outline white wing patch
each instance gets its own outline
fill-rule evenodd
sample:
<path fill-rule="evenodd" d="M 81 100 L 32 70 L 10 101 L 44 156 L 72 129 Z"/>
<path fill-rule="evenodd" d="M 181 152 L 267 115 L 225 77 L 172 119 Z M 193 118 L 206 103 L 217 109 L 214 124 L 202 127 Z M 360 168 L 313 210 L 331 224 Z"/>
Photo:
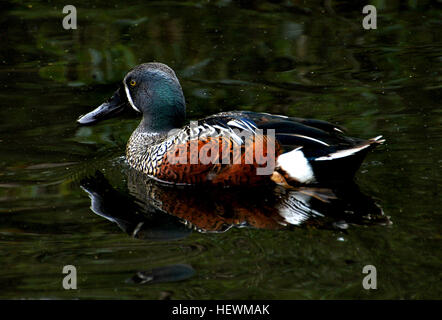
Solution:
<path fill-rule="evenodd" d="M 316 181 L 314 175 L 312 168 L 308 162 L 308 161 L 301 149 L 303 148 L 300 147 L 288 152 L 280 155 L 277 160 L 276 167 L 281 169 L 287 173 L 289 177 L 301 183 L 308 183 Z"/>

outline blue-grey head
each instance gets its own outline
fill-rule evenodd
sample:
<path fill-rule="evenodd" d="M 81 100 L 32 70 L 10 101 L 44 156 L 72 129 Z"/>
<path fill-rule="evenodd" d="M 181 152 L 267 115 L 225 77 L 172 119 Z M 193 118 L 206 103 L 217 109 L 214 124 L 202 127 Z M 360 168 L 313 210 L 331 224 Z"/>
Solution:
<path fill-rule="evenodd" d="M 87 125 L 95 123 L 103 119 L 116 115 L 126 108 L 132 108 L 143 115 L 141 124 L 144 130 L 149 131 L 166 131 L 181 126 L 185 119 L 185 101 L 181 86 L 177 77 L 172 69 L 166 65 L 161 63 L 145 63 L 137 66 L 127 73 L 119 87 L 112 97 L 95 109 L 77 120 L 80 124 Z"/>

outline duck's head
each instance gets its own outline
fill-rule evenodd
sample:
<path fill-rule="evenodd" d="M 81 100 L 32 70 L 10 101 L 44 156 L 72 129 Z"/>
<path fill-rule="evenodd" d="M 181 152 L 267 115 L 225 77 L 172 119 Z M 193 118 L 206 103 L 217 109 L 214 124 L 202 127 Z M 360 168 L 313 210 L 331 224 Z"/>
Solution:
<path fill-rule="evenodd" d="M 181 126 L 185 118 L 185 101 L 181 86 L 173 70 L 165 64 L 157 63 L 145 63 L 137 66 L 127 73 L 119 87 L 113 96 L 94 110 L 80 117 L 77 121 L 83 125 L 88 125 L 113 116 L 119 113 L 126 108 L 132 108 L 143 115 L 143 119 L 141 124 L 146 131 L 164 131 Z"/>

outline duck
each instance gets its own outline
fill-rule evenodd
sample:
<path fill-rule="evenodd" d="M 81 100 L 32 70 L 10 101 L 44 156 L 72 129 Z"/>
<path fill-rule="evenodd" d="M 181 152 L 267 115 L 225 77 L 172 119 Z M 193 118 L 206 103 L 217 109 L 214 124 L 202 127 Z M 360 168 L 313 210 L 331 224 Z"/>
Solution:
<path fill-rule="evenodd" d="M 346 136 L 344 128 L 326 121 L 314 119 L 308 119 L 251 111 L 234 111 L 222 112 L 197 120 L 186 123 L 186 103 L 181 85 L 173 69 L 163 63 L 151 62 L 138 65 L 129 71 L 112 96 L 95 109 L 76 120 L 81 125 L 91 125 L 103 120 L 116 116 L 126 109 L 132 109 L 142 116 L 140 123 L 130 136 L 126 148 L 126 160 L 130 167 L 144 174 L 149 178 L 171 185 L 213 185 L 225 187 L 242 186 L 258 186 L 273 184 L 289 187 L 304 185 L 311 185 L 341 183 L 352 180 L 369 151 L 386 141 L 380 135 L 370 139 L 363 139 Z"/>

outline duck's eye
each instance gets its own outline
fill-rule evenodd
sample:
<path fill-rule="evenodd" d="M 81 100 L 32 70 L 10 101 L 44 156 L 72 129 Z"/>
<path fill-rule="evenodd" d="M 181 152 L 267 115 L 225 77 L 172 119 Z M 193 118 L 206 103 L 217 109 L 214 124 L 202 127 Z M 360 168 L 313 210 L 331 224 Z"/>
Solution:
<path fill-rule="evenodd" d="M 130 84 L 133 88 L 136 84 L 136 81 L 134 80 L 130 80 Z"/>

